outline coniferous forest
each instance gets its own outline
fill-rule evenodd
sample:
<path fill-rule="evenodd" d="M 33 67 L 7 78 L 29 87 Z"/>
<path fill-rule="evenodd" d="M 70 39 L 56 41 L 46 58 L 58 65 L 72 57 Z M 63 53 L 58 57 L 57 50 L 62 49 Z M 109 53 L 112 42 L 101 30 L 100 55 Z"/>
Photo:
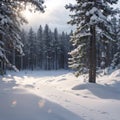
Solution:
<path fill-rule="evenodd" d="M 53 31 L 48 27 L 50 26 L 46 24 L 44 28 L 40 25 L 39 29 L 35 31 L 31 28 L 27 31 L 23 30 L 19 33 L 20 37 L 21 37 L 20 42 L 21 47 L 19 51 L 11 45 L 6 42 L 4 47 L 6 50 L 6 54 L 5 52 L 6 57 L 11 65 L 15 65 L 16 67 L 12 68 L 10 65 L 3 61 L 1 61 L 1 73 L 5 72 L 7 69 L 11 69 L 26 70 L 24 69 L 33 70 L 50 70 L 67 69 L 71 69 L 79 70 L 79 72 L 75 73 L 76 77 L 82 70 L 82 73 L 87 73 L 89 68 L 89 49 L 88 45 L 89 43 L 88 41 L 84 41 L 79 47 L 80 51 L 77 51 L 78 50 L 74 48 L 77 46 L 73 43 L 72 38 L 73 32 L 69 33 L 64 33 L 66 32 L 59 33 L 59 32 L 56 27 Z M 97 70 L 103 70 L 110 67 L 115 68 L 119 68 L 120 60 L 120 46 L 120 36 L 120 22 L 116 17 L 112 17 L 111 21 L 112 25 L 112 31 L 113 29 L 111 41 L 105 41 L 99 38 L 99 34 L 97 37 L 98 37 L 96 44 L 96 62 Z M 81 56 L 82 57 L 76 56 L 75 54 L 76 52 L 80 52 Z M 74 59 L 75 60 L 80 62 L 80 64 L 76 63 L 75 63 Z M 86 46 L 85 48 L 81 49 L 82 45 L 84 47 L 85 44 Z M 78 65 L 80 65 L 80 69 L 78 69 Z M 74 54 L 76 58 L 73 58 Z M 81 57 L 81 61 L 82 62 L 79 61 L 80 59 Z M 2 46 L 2 41 L 1 44 Z"/>
<path fill-rule="evenodd" d="M 120 0 L 0 0 L 0 120 L 120 120 Z M 29 23 L 28 26 L 23 25 Z"/>
<path fill-rule="evenodd" d="M 45 26 L 43 29 L 41 25 L 40 25 L 39 29 L 35 32 L 31 27 L 30 30 L 27 32 L 26 32 L 23 30 L 22 29 L 21 35 L 22 41 L 21 41 L 24 45 L 23 49 L 24 53 L 24 55 L 15 55 L 16 57 L 16 64 L 17 68 L 22 69 L 39 70 L 53 70 L 64 69 L 68 69 L 68 52 L 70 51 L 71 47 L 71 45 L 69 41 L 70 39 L 70 34 L 64 33 L 65 32 L 59 33 L 56 27 L 52 32 L 48 25 L 45 25 Z M 12 63 L 12 58 L 11 61 Z"/>
<path fill-rule="evenodd" d="M 35 70 L 49 70 L 68 69 L 72 69 L 76 70 L 75 75 L 78 76 L 85 73 L 89 73 L 89 82 L 95 82 L 96 74 L 98 70 L 104 70 L 111 67 L 113 68 L 119 68 L 120 64 L 120 19 L 115 15 L 119 14 L 119 10 L 111 8 L 109 4 L 117 4 L 117 0 L 115 1 L 104 2 L 96 1 L 96 5 L 91 2 L 86 3 L 86 1 L 82 2 L 77 2 L 75 6 L 71 4 L 65 6 L 71 11 L 76 11 L 75 14 L 70 15 L 72 19 L 67 23 L 76 26 L 75 32 L 67 33 L 64 30 L 61 34 L 56 28 L 52 31 L 50 27 L 46 24 L 44 28 L 40 25 L 39 30 L 33 30 L 32 27 L 29 31 L 21 30 L 21 25 L 27 22 L 20 12 L 25 9 L 27 3 L 34 5 L 36 9 L 44 13 L 44 7 L 42 6 L 43 2 L 35 1 L 37 2 L 31 1 L 20 1 L 24 4 L 20 4 L 19 0 L 17 2 L 11 1 L 6 2 L 5 0 L 0 2 L 1 7 L 0 8 L 0 57 L 1 55 L 0 64 L 0 74 L 4 74 L 7 69 L 22 70 L 26 69 Z M 82 9 L 77 9 L 80 7 Z"/>
<path fill-rule="evenodd" d="M 0 3 L 0 74 L 4 74 L 7 68 L 14 69 L 15 71 L 19 70 L 16 68 L 16 54 L 20 55 L 24 55 L 23 49 L 23 45 L 20 34 L 21 32 L 21 26 L 23 23 L 27 23 L 26 19 L 23 16 L 21 12 L 21 11 L 25 10 L 27 5 L 33 5 L 36 12 L 37 11 L 41 11 L 42 13 L 44 12 L 44 8 L 43 5 L 44 1 L 40 0 L 41 1 L 33 0 L 26 1 L 22 0 L 1 0 Z"/>
<path fill-rule="evenodd" d="M 72 39 L 70 42 L 70 39 L 73 33 L 72 34 L 72 30 L 70 34 L 64 32 L 60 33 L 58 31 L 56 27 L 52 32 L 48 25 L 47 24 L 44 28 L 44 30 L 41 25 L 40 25 L 39 29 L 35 32 L 36 31 L 31 28 L 28 32 L 23 29 L 20 34 L 21 38 L 21 42 L 23 45 L 22 49 L 23 47 L 24 54 L 20 54 L 17 50 L 14 51 L 10 49 L 9 48 L 9 52 L 6 54 L 11 63 L 15 65 L 17 68 L 21 70 L 26 69 L 34 70 L 37 69 L 50 70 L 65 69 L 69 69 L 70 66 L 71 68 L 71 61 L 72 59 L 69 52 L 75 48 L 74 44 L 72 47 Z M 113 17 L 111 20 L 113 29 L 113 37 L 112 41 L 107 42 L 103 40 L 97 42 L 96 46 L 97 50 L 96 57 L 97 55 L 97 68 L 100 69 L 104 69 L 110 67 L 114 67 L 112 68 L 119 67 L 120 61 L 119 56 L 120 52 L 119 47 L 120 42 L 119 38 L 120 34 L 120 21 L 115 18 L 117 17 Z M 80 66 L 82 71 L 86 72 L 88 64 L 88 60 L 89 60 L 88 56 L 88 52 L 89 50 L 87 46 L 86 49 L 85 48 L 83 52 L 81 49 L 80 53 L 84 55 L 82 58 L 83 60 L 82 62 L 87 65 Z M 88 44 L 86 40 L 86 45 Z M 74 51 L 71 52 L 74 54 Z M 68 67 L 68 63 L 69 61 L 69 65 Z M 77 50 L 75 49 L 74 49 L 75 51 Z"/>

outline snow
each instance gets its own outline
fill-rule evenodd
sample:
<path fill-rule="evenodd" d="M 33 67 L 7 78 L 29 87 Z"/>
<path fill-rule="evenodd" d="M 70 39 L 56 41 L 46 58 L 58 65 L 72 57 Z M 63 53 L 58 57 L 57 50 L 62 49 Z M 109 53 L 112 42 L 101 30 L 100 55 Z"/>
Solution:
<path fill-rule="evenodd" d="M 111 73 L 110 77 L 112 78 L 116 77 L 120 77 L 120 69 L 116 70 L 116 71 Z"/>
<path fill-rule="evenodd" d="M 119 112 L 120 110 L 120 70 L 113 71 L 110 75 L 105 75 L 97 78 L 97 84 L 89 83 L 86 80 L 83 76 L 77 78 L 73 75 L 71 71 L 63 70 L 56 71 L 23 71 L 15 73 L 16 72 L 8 72 L 7 76 L 1 77 L 0 86 L 0 120 L 119 120 L 120 116 Z"/>

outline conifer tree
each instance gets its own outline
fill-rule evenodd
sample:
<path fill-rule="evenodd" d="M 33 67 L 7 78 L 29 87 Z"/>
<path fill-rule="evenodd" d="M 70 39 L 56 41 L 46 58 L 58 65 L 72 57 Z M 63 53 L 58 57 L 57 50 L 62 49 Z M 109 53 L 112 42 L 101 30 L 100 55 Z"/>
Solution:
<path fill-rule="evenodd" d="M 95 83 L 96 81 L 96 43 L 97 39 L 96 39 L 99 32 L 100 38 L 101 39 L 106 40 L 105 43 L 107 43 L 111 40 L 112 40 L 111 36 L 112 32 L 110 20 L 109 22 L 108 17 L 116 13 L 117 11 L 110 7 L 112 6 L 109 5 L 115 4 L 119 1 L 117 0 L 109 0 L 105 1 L 101 0 L 76 0 L 76 4 L 74 5 L 70 4 L 65 7 L 68 9 L 70 9 L 70 11 L 74 11 L 76 13 L 72 15 L 71 16 L 72 20 L 68 22 L 70 23 L 68 24 L 75 25 L 76 25 L 76 29 L 72 37 L 73 44 L 76 48 L 70 53 L 72 57 L 71 60 L 70 67 L 75 68 L 77 72 L 76 73 L 77 76 L 79 76 L 81 72 L 85 72 L 85 69 L 83 68 L 88 68 L 89 70 L 89 82 Z M 87 67 L 84 61 L 84 60 L 89 59 L 89 66 Z M 88 59 L 86 53 L 89 52 L 89 57 Z M 86 52 L 87 49 L 89 49 L 90 50 Z"/>
<path fill-rule="evenodd" d="M 113 68 L 120 68 L 120 20 L 118 19 L 114 16 L 112 19 L 112 24 L 113 22 L 112 26 L 113 25 L 114 41 L 114 45 L 113 43 L 111 47 L 112 47 L 112 57 L 113 55 L 112 59 L 113 57 L 112 62 L 111 64 Z"/>
<path fill-rule="evenodd" d="M 59 62 L 58 64 L 59 54 L 59 50 L 60 50 L 59 46 L 60 48 L 59 43 L 59 37 L 57 28 L 55 28 L 54 31 L 54 43 L 53 41 L 54 47 L 54 66 L 56 70 L 57 70 L 59 66 L 58 67 Z"/>
<path fill-rule="evenodd" d="M 34 68 L 35 64 L 34 64 L 36 61 L 36 57 L 35 59 L 36 53 L 36 36 L 32 28 L 30 28 L 28 35 L 28 46 L 30 46 L 26 49 L 29 49 L 28 53 L 29 51 L 28 56 L 29 56 L 28 59 L 30 61 L 28 61 L 30 69 L 33 70 L 35 67 Z"/>
<path fill-rule="evenodd" d="M 51 45 L 50 32 L 49 26 L 46 24 L 44 29 L 43 38 L 43 45 L 44 43 L 43 48 L 43 56 L 44 66 L 45 68 L 43 69 L 49 70 L 50 68 L 50 58 L 51 60 L 50 53 Z"/>
<path fill-rule="evenodd" d="M 42 70 L 42 66 L 43 60 L 42 62 L 43 56 L 43 30 L 41 24 L 37 32 L 37 39 L 36 37 L 37 41 L 37 47 L 36 45 L 37 51 L 37 57 L 38 55 L 37 60 L 38 65 Z"/>
<path fill-rule="evenodd" d="M 43 1 L 41 0 L 30 0 L 26 1 L 22 0 L 1 0 L 0 3 L 0 39 L 1 43 L 5 43 L 3 44 L 5 45 L 9 43 L 10 46 L 9 47 L 13 48 L 13 62 L 15 65 L 15 51 L 17 51 L 21 54 L 23 53 L 22 48 L 23 45 L 20 40 L 20 25 L 25 22 L 26 22 L 26 21 L 20 13 L 24 8 L 25 10 L 26 3 L 29 3 L 34 5 L 36 10 L 44 11 L 43 10 L 43 5 L 42 7 Z M 4 48 L 2 44 L 1 46 L 1 48 L 0 53 L 1 59 L 4 63 L 8 63 L 7 64 L 15 69 L 15 66 L 12 66 L 8 59 L 7 58 L 5 53 L 3 49 Z M 3 41 L 3 36 L 5 36 L 4 39 Z"/>
<path fill-rule="evenodd" d="M 26 68 L 27 68 L 26 63 L 29 61 L 26 61 L 26 54 L 27 52 L 25 46 L 26 48 L 27 40 L 27 33 L 23 28 L 20 34 L 21 39 L 21 43 L 22 42 L 24 46 L 23 45 L 23 50 L 24 54 L 21 54 L 20 57 L 20 64 L 19 69 L 22 70 Z"/>

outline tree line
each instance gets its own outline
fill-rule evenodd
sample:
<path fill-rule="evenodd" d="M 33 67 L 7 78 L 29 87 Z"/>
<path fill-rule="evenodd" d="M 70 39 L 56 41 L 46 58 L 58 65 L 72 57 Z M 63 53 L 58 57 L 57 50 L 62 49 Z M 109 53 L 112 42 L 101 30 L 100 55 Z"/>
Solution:
<path fill-rule="evenodd" d="M 26 22 L 26 21 L 20 13 L 20 12 L 26 8 L 26 3 L 30 3 L 35 6 L 35 10 L 39 10 L 42 12 L 44 11 L 43 2 L 42 0 L 36 1 L 38 0 L 31 0 L 27 1 L 21 0 L 1 0 L 0 3 L 0 74 L 4 74 L 6 67 L 11 68 L 17 70 L 17 68 L 22 69 L 32 69 L 30 70 L 39 69 L 49 70 L 54 69 L 68 69 L 68 63 L 70 68 L 75 69 L 75 75 L 78 76 L 81 74 L 89 74 L 89 82 L 96 83 L 96 75 L 97 71 L 112 67 L 113 68 L 120 68 L 120 20 L 116 16 L 120 11 L 111 6 L 114 4 L 118 4 L 118 0 L 109 0 L 105 1 L 101 0 L 90 0 L 82 1 L 76 0 L 76 4 L 72 4 L 66 5 L 66 8 L 73 12 L 70 16 L 71 20 L 67 23 L 75 26 L 75 31 L 69 35 L 63 32 L 60 35 L 57 30 L 52 31 L 47 24 L 43 29 L 41 25 L 36 33 L 31 27 L 28 33 L 23 30 L 21 33 L 20 25 Z M 70 45 L 69 38 L 73 45 L 73 46 Z M 67 61 L 69 57 L 69 62 Z M 69 51 L 69 55 L 67 54 Z"/>
<path fill-rule="evenodd" d="M 24 53 L 24 55 L 14 55 L 14 59 L 10 56 L 9 55 L 9 59 L 12 58 L 11 61 L 12 63 L 15 58 L 15 63 L 15 64 L 17 67 L 18 68 L 24 70 L 22 69 L 36 70 L 34 69 L 40 70 L 38 69 L 47 70 L 53 70 L 64 69 L 68 69 L 68 52 L 70 51 L 71 47 L 71 45 L 69 41 L 70 37 L 70 35 L 64 32 L 60 33 L 62 34 L 58 33 L 58 31 L 56 27 L 52 33 L 52 31 L 47 24 L 46 24 L 44 28 L 40 25 L 39 29 L 35 31 L 37 31 L 36 33 L 31 27 L 27 33 L 25 30 L 22 30 L 21 35 L 21 41 L 24 45 L 23 49 Z"/>

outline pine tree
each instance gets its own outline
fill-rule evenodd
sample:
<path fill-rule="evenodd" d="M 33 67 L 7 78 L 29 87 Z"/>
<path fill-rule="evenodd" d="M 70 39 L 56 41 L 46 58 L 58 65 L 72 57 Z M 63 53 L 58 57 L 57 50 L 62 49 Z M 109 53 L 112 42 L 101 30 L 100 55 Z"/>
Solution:
<path fill-rule="evenodd" d="M 41 11 L 43 11 L 43 7 L 42 6 L 43 2 L 42 0 L 36 1 L 38 0 L 31 0 L 27 1 L 21 0 L 12 0 L 4 1 L 6 0 L 1 0 L 0 3 L 0 40 L 3 44 L 4 42 L 5 48 L 9 42 L 9 45 L 10 43 L 9 47 L 13 48 L 13 62 L 15 65 L 15 51 L 17 51 L 21 54 L 23 53 L 22 48 L 23 45 L 22 44 L 20 40 L 20 25 L 25 22 L 26 22 L 26 21 L 20 13 L 21 10 L 25 9 L 26 3 L 28 3 L 28 2 L 34 5 L 35 7 L 35 9 L 37 9 Z M 11 65 L 11 64 L 8 59 L 7 60 L 6 54 L 7 53 L 3 52 L 3 45 L 1 45 L 2 50 L 1 53 L 1 58 L 2 58 L 1 60 L 5 63 L 6 63 L 13 68 L 16 69 L 15 66 Z M 3 36 L 5 36 L 4 39 L 3 41 Z M 22 2 L 23 4 L 20 3 Z"/>
<path fill-rule="evenodd" d="M 53 35 L 54 33 L 54 42 L 53 40 L 54 48 L 54 68 L 57 70 L 59 67 L 59 52 L 60 48 L 59 43 L 59 37 L 57 28 L 55 28 L 54 31 Z"/>
<path fill-rule="evenodd" d="M 61 47 L 59 48 L 61 48 L 61 52 L 60 63 L 60 67 L 63 69 L 68 69 L 68 53 L 70 50 L 70 45 L 69 38 L 70 40 L 69 35 L 68 36 L 66 32 L 66 34 L 63 32 L 62 31 L 60 43 Z"/>
<path fill-rule="evenodd" d="M 43 38 L 43 45 L 44 43 L 43 50 L 43 58 L 44 64 L 43 64 L 45 68 L 43 69 L 49 70 L 50 69 L 50 65 L 51 55 L 50 56 L 51 52 L 50 53 L 51 45 L 51 40 L 50 33 L 51 33 L 48 25 L 46 24 L 44 29 Z"/>
<path fill-rule="evenodd" d="M 113 59 L 112 60 L 112 64 L 111 64 L 113 68 L 120 68 L 120 22 L 119 18 L 118 21 L 116 17 L 113 17 L 112 21 L 113 25 L 114 40 L 114 44 L 112 44 L 112 53 Z"/>
<path fill-rule="evenodd" d="M 74 5 L 70 4 L 65 7 L 68 9 L 70 9 L 70 11 L 74 11 L 76 13 L 72 15 L 71 16 L 72 20 L 69 23 L 69 24 L 74 25 L 76 25 L 76 30 L 73 35 L 71 40 L 72 40 L 74 45 L 76 48 L 70 53 L 72 57 L 71 60 L 71 67 L 76 69 L 77 71 L 77 75 L 78 77 L 81 72 L 83 73 L 84 72 L 84 68 L 87 68 L 86 63 L 85 64 L 84 59 L 86 62 L 86 58 L 89 59 L 89 68 L 88 66 L 89 72 L 89 82 L 95 83 L 96 81 L 96 49 L 97 35 L 100 34 L 100 39 L 105 40 L 106 40 L 105 43 L 108 43 L 111 39 L 112 41 L 111 34 L 112 34 L 111 25 L 110 21 L 108 21 L 108 17 L 111 15 L 116 13 L 118 11 L 112 10 L 114 9 L 110 7 L 110 5 L 115 4 L 116 4 L 118 0 L 109 0 L 105 1 L 101 0 L 90 0 L 92 1 L 86 0 L 87 1 L 81 0 L 76 0 L 77 4 Z M 89 58 L 87 58 L 86 50 L 88 49 L 87 45 L 88 47 L 89 45 Z"/>
<path fill-rule="evenodd" d="M 37 47 L 36 45 L 37 51 L 37 57 L 38 55 L 37 59 L 37 63 L 40 68 L 41 69 L 42 69 L 43 57 L 43 30 L 41 24 L 37 32 Z"/>
<path fill-rule="evenodd" d="M 50 69 L 52 69 L 53 71 L 54 67 L 54 53 L 55 55 L 54 46 L 54 36 L 52 31 L 50 29 L 50 42 L 51 40 L 50 45 Z"/>
<path fill-rule="evenodd" d="M 19 64 L 19 69 L 22 70 L 27 68 L 26 63 L 29 61 L 26 61 L 27 48 L 25 48 L 27 44 L 27 33 L 23 28 L 20 34 L 21 39 L 21 43 L 22 42 L 24 46 L 23 45 L 23 50 L 24 54 L 20 55 L 20 64 L 19 62 L 20 66 Z"/>
<path fill-rule="evenodd" d="M 28 48 L 26 49 L 30 50 L 28 52 L 28 59 L 29 61 L 28 60 L 29 65 L 28 65 L 32 71 L 35 67 L 36 57 L 36 36 L 32 28 L 30 28 L 28 35 Z"/>

